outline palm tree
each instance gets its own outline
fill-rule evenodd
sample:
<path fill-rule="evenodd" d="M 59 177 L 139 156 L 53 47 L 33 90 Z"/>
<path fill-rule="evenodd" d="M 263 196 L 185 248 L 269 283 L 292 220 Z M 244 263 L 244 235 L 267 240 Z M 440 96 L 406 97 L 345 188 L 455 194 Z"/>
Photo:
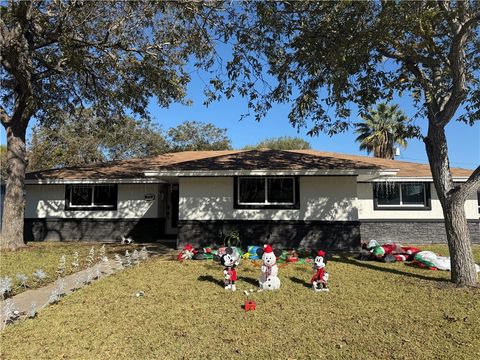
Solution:
<path fill-rule="evenodd" d="M 356 128 L 355 133 L 360 135 L 355 140 L 360 143 L 360 150 L 366 150 L 369 154 L 373 152 L 374 156 L 382 158 L 393 159 L 395 152 L 395 146 L 401 146 L 406 149 L 407 143 L 406 139 L 418 136 L 418 128 L 408 124 L 409 120 L 405 114 L 400 110 L 398 105 L 389 105 L 385 103 L 380 103 L 375 110 L 371 109 L 369 113 L 362 117 L 363 122 L 354 124 Z"/>

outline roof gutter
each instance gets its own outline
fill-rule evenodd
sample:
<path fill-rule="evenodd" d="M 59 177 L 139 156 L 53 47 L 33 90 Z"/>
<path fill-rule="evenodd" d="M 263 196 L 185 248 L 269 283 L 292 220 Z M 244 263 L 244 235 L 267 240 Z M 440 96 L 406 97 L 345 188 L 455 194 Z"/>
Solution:
<path fill-rule="evenodd" d="M 216 171 L 210 170 L 172 170 L 146 171 L 144 174 L 147 178 L 152 177 L 218 177 L 245 176 L 319 176 L 356 176 L 360 175 L 381 176 L 394 176 L 400 170 L 396 169 L 383 169 L 379 170 L 365 169 L 324 169 L 296 170 L 284 169 L 282 170 L 220 170 Z"/>
<path fill-rule="evenodd" d="M 392 182 L 417 182 L 415 181 L 422 182 L 432 182 L 434 178 L 426 176 L 420 177 L 410 177 L 400 176 L 398 177 L 390 177 L 392 178 L 387 177 L 370 179 L 369 181 L 374 182 L 383 182 L 387 181 Z M 458 177 L 452 177 L 453 181 L 456 182 L 465 182 L 469 179 L 465 176 L 460 176 Z"/>
<path fill-rule="evenodd" d="M 130 179 L 126 178 L 120 179 L 113 179 L 104 178 L 100 179 L 29 179 L 25 180 L 25 184 L 29 185 L 44 184 L 144 184 L 169 183 L 161 179 L 153 178 L 134 178 Z"/>

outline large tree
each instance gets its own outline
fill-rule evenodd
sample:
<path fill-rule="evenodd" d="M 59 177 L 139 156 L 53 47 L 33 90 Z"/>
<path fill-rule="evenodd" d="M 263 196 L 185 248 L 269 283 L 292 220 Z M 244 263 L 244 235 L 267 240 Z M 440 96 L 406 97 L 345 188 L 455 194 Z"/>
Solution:
<path fill-rule="evenodd" d="M 226 133 L 227 129 L 223 128 L 219 128 L 210 123 L 204 123 L 196 121 L 186 121 L 176 127 L 169 129 L 167 133 L 170 144 L 171 150 L 175 152 L 182 151 L 218 150 L 227 150 L 231 149 L 231 141 Z"/>
<path fill-rule="evenodd" d="M 406 149 L 407 143 L 407 139 L 418 136 L 418 128 L 410 123 L 410 119 L 400 110 L 398 105 L 389 105 L 385 103 L 379 103 L 377 107 L 368 111 L 362 118 L 363 121 L 355 124 L 355 131 L 358 135 L 356 141 L 360 143 L 360 150 L 365 150 L 369 153 L 373 152 L 375 157 L 394 159 L 395 149 L 398 145 Z"/>
<path fill-rule="evenodd" d="M 84 110 L 72 114 L 62 113 L 58 115 L 63 119 L 33 126 L 31 138 L 27 147 L 28 171 L 37 171 L 46 169 L 70 166 L 78 166 L 108 161 L 129 159 L 128 158 L 153 156 L 168 152 L 169 147 L 160 129 L 149 121 L 144 119 L 137 120 L 127 116 L 122 116 L 112 121 L 105 121 L 94 116 L 90 110 Z"/>
<path fill-rule="evenodd" d="M 7 174 L 7 165 L 6 167 L 7 161 L 7 147 L 4 145 L 0 145 L 0 182 L 2 185 L 6 182 Z"/>
<path fill-rule="evenodd" d="M 226 134 L 226 129 L 219 128 L 211 124 L 192 121 L 186 121 L 176 127 L 172 127 L 165 134 L 160 128 L 150 121 L 145 119 L 136 120 L 128 116 L 122 116 L 108 121 L 95 117 L 89 109 L 72 114 L 62 113 L 57 115 L 56 120 L 34 125 L 27 150 L 27 171 L 33 171 L 70 166 L 78 166 L 96 163 L 133 158 L 154 156 L 169 152 L 211 150 L 224 150 L 231 149 L 231 141 Z"/>
<path fill-rule="evenodd" d="M 238 4 L 226 24 L 225 34 L 233 44 L 233 57 L 227 65 L 229 82 L 219 78 L 211 81 L 213 89 L 230 97 L 236 92 L 246 97 L 257 119 L 261 119 L 275 103 L 292 103 L 289 119 L 294 126 L 311 125 L 311 135 L 322 131 L 335 134 L 349 127 L 352 104 L 356 104 L 361 114 L 365 114 L 368 108 L 380 100 L 391 100 L 395 94 L 411 95 L 413 103 L 418 109 L 419 118 L 423 118 L 428 129 L 423 137 L 435 187 L 443 209 L 447 237 L 452 263 L 451 280 L 460 286 L 475 286 L 477 281 L 464 207 L 465 200 L 478 188 L 480 181 L 480 166 L 475 170 L 465 183 L 454 183 L 450 170 L 445 126 L 456 119 L 471 124 L 480 118 L 479 45 L 480 6 L 478 1 L 422 1 L 316 2 L 312 1 L 264 2 L 245 2 Z"/>
<path fill-rule="evenodd" d="M 311 149 L 310 143 L 304 139 L 297 137 L 281 136 L 283 137 L 279 137 L 267 138 L 261 141 L 254 145 L 248 145 L 244 147 L 245 150 L 249 150 L 256 149 L 266 148 L 274 150 L 294 150 Z"/>
<path fill-rule="evenodd" d="M 7 134 L 8 177 L 0 247 L 13 249 L 23 246 L 23 238 L 25 158 L 25 135 L 28 124 L 33 116 L 40 121 L 57 111 L 73 112 L 76 108 L 85 106 L 95 109 L 96 115 L 113 119 L 127 111 L 143 116 L 147 116 L 147 105 L 154 96 L 162 107 L 174 102 L 185 101 L 186 86 L 190 79 L 189 73 L 196 67 L 209 66 L 213 60 L 212 43 L 208 29 L 217 20 L 216 3 L 181 2 L 121 1 L 116 2 L 102 1 L 11 1 L 0 4 L 1 82 L 1 96 L 0 118 Z M 191 61 L 194 65 L 185 67 Z"/>

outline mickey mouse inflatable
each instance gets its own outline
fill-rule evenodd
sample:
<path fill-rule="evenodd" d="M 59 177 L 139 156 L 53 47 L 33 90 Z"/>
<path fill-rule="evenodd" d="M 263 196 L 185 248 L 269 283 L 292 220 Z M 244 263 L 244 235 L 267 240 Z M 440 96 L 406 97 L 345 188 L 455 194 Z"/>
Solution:
<path fill-rule="evenodd" d="M 223 270 L 224 278 L 224 285 L 226 290 L 236 291 L 236 287 L 235 283 L 237 279 L 237 275 L 235 267 L 239 265 L 240 259 L 238 250 L 230 247 L 226 247 L 224 253 L 220 256 L 216 255 L 214 258 L 215 260 L 220 262 L 224 267 L 224 272 Z"/>
<path fill-rule="evenodd" d="M 273 250 L 271 245 L 267 244 L 262 248 L 257 249 L 257 254 L 262 260 L 263 264 L 261 267 L 261 275 L 259 279 L 259 285 L 261 289 L 266 290 L 275 290 L 280 288 L 280 280 L 278 277 L 278 267 L 276 264 L 277 257 L 281 256 L 281 250 Z"/>

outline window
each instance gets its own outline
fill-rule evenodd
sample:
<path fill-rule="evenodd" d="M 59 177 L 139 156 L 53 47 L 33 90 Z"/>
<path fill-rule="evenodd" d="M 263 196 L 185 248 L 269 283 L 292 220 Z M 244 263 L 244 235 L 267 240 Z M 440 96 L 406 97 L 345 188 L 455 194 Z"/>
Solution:
<path fill-rule="evenodd" d="M 477 193 L 478 209 L 479 214 L 480 212 L 480 190 L 478 190 Z"/>
<path fill-rule="evenodd" d="M 89 184 L 82 184 L 76 185 L 66 185 L 66 195 L 65 210 L 116 210 L 117 206 L 117 197 L 118 187 L 114 184 L 97 185 Z"/>
<path fill-rule="evenodd" d="M 259 208 L 299 209 L 299 189 L 297 177 L 236 177 L 234 180 L 234 188 L 235 208 L 248 208 L 252 209 Z"/>
<path fill-rule="evenodd" d="M 424 183 L 414 182 L 408 183 L 392 182 L 390 183 L 378 183 L 374 184 L 374 206 L 375 210 L 384 210 L 393 209 L 397 210 L 401 209 L 420 210 L 431 210 L 430 193 L 430 187 L 429 183 Z"/>

